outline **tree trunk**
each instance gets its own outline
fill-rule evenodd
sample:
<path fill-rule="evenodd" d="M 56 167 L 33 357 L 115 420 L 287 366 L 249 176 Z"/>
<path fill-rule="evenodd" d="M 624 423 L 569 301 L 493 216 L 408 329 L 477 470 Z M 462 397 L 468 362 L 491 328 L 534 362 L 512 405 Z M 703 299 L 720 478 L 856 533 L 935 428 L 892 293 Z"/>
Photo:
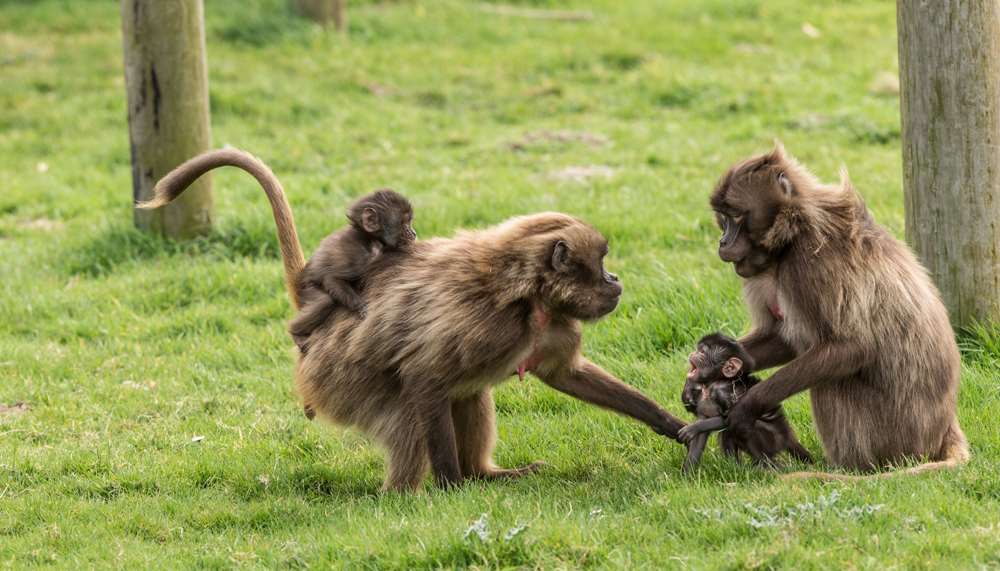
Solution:
<path fill-rule="evenodd" d="M 299 14 L 319 22 L 325 26 L 332 22 L 337 31 L 343 32 L 346 27 L 346 4 L 347 0 L 292 0 L 293 9 Z"/>
<path fill-rule="evenodd" d="M 180 163 L 208 149 L 211 143 L 207 72 L 202 0 L 121 0 L 123 44 L 133 182 L 133 201 L 151 199 L 153 185 L 164 175 Z M 170 205 L 151 211 L 134 209 L 134 222 L 138 228 L 176 238 L 184 238 L 206 233 L 211 229 L 212 217 L 211 181 L 207 174 Z"/>
<path fill-rule="evenodd" d="M 901 98 L 903 160 L 907 238 L 939 287 L 955 324 L 962 327 L 976 321 L 1000 321 L 1000 3 L 996 0 L 898 0 L 897 9 Z"/>

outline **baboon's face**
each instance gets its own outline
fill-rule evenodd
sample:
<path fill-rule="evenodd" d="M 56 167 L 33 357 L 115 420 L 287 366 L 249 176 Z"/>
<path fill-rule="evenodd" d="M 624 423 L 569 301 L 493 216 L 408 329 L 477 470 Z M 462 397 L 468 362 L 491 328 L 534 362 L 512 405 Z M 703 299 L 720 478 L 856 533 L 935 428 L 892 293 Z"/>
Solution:
<path fill-rule="evenodd" d="M 353 226 L 391 250 L 408 248 L 418 236 L 412 227 L 413 217 L 413 209 L 407 198 L 390 189 L 382 189 L 359 199 L 348 209 L 348 218 Z"/>
<path fill-rule="evenodd" d="M 713 333 L 702 338 L 688 358 L 689 368 L 682 394 L 682 401 L 689 412 L 695 413 L 700 402 L 708 396 L 711 383 L 730 381 L 742 375 L 745 368 L 751 365 L 751 359 L 736 339 L 717 333 Z"/>
<path fill-rule="evenodd" d="M 779 252 L 770 252 L 760 244 L 773 224 L 781 206 L 791 199 L 794 189 L 788 171 L 788 167 L 779 153 L 775 152 L 750 159 L 731 168 L 721 180 L 712 195 L 711 202 L 718 225 L 722 232 L 718 249 L 719 257 L 725 262 L 732 263 L 737 274 L 745 278 L 760 274 L 772 266 Z"/>
<path fill-rule="evenodd" d="M 410 246 L 417 237 L 416 233 L 412 226 L 413 216 L 412 210 L 408 206 L 389 209 L 385 212 L 383 225 L 380 231 L 381 232 L 380 241 L 391 249 L 404 249 Z"/>
<path fill-rule="evenodd" d="M 695 350 L 689 356 L 689 369 L 686 380 L 701 383 L 707 383 L 736 378 L 742 373 L 748 359 L 737 341 L 729 337 L 719 334 L 714 334 L 703 337 L 698 343 Z"/>
<path fill-rule="evenodd" d="M 571 233 L 551 245 L 547 271 L 544 276 L 543 295 L 553 310 L 571 317 L 584 320 L 596 320 L 611 312 L 617 307 L 623 291 L 623 287 L 618 277 L 604 269 L 604 259 L 608 252 L 608 242 L 595 230 L 589 228 L 584 231 Z"/>

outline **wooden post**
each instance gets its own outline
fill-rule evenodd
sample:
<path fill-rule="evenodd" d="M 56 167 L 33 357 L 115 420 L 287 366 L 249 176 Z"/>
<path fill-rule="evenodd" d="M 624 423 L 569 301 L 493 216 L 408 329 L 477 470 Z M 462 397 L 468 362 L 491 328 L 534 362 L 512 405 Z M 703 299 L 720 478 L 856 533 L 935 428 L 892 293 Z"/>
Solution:
<path fill-rule="evenodd" d="M 907 239 L 931 273 L 957 326 L 964 326 L 978 320 L 1000 322 L 1000 2 L 996 0 L 898 0 L 897 11 L 901 98 L 903 165 Z"/>
<path fill-rule="evenodd" d="M 299 14 L 314 20 L 325 26 L 332 22 L 338 32 L 343 32 L 346 28 L 346 4 L 347 0 L 292 0 L 293 9 Z"/>
<path fill-rule="evenodd" d="M 121 0 L 123 44 L 133 182 L 133 199 L 137 201 L 151 198 L 153 185 L 164 175 L 180 163 L 208 149 L 211 143 L 207 72 L 202 0 Z M 171 205 L 151 211 L 134 209 L 134 222 L 138 228 L 176 238 L 189 237 L 209 232 L 212 221 L 211 179 L 206 174 Z"/>

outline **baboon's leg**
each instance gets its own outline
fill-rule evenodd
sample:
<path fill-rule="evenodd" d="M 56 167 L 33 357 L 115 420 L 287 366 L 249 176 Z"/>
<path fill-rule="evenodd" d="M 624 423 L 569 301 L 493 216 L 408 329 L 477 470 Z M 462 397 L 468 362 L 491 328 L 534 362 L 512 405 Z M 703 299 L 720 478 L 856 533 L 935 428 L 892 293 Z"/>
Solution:
<path fill-rule="evenodd" d="M 454 422 L 453 423 L 451 402 L 445 394 L 438 397 L 424 397 L 416 403 L 429 453 L 431 466 L 438 486 L 446 487 L 460 483 L 462 476 L 459 464 Z"/>
<path fill-rule="evenodd" d="M 689 444 L 688 453 L 683 465 L 683 471 L 690 472 L 699 464 L 707 442 L 711 432 L 698 432 L 693 438 Z"/>
<path fill-rule="evenodd" d="M 383 486 L 383 490 L 403 491 L 412 491 L 419 488 L 427 472 L 428 458 L 428 452 L 424 435 L 417 431 L 411 419 L 393 419 L 395 423 L 394 430 L 383 437 L 383 442 L 386 448 L 387 458 L 387 474 Z"/>
<path fill-rule="evenodd" d="M 495 407 L 490 389 L 486 389 L 467 399 L 452 402 L 452 416 L 455 428 L 459 461 L 463 477 L 488 479 L 515 478 L 535 471 L 544 464 L 539 461 L 516 469 L 500 469 L 493 463 L 492 456 L 496 438 Z"/>
<path fill-rule="evenodd" d="M 814 460 L 808 450 L 796 439 L 794 435 L 791 435 L 790 441 L 787 449 L 792 457 L 804 463 L 813 463 Z"/>
<path fill-rule="evenodd" d="M 793 429 L 783 413 L 772 423 L 778 432 L 778 436 L 786 445 L 786 449 L 792 457 L 805 463 L 813 463 L 813 458 L 806 448 L 799 442 Z"/>
<path fill-rule="evenodd" d="M 772 458 L 768 455 L 767 451 L 768 447 L 763 442 L 764 437 L 756 433 L 752 433 L 743 437 L 743 441 L 739 444 L 741 448 L 750 455 L 754 464 L 761 467 L 774 467 L 775 464 Z"/>
<path fill-rule="evenodd" d="M 719 445 L 724 455 L 731 458 L 736 461 L 739 461 L 740 457 L 740 450 L 732 436 L 722 432 L 719 437 Z"/>
<path fill-rule="evenodd" d="M 319 292 L 311 295 L 302 307 L 297 316 L 289 322 L 289 332 L 295 342 L 304 353 L 308 350 L 307 345 L 308 340 L 314 331 L 325 323 L 336 307 L 336 303 L 325 293 Z"/>

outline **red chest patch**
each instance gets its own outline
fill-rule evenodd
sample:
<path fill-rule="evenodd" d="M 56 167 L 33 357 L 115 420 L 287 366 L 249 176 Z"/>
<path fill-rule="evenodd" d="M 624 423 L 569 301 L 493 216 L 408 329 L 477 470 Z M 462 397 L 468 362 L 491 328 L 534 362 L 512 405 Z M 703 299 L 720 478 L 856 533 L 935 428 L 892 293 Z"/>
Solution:
<path fill-rule="evenodd" d="M 520 380 L 523 381 L 527 371 L 531 371 L 539 365 L 544 357 L 543 353 L 539 350 L 539 341 L 542 334 L 547 328 L 551 319 L 551 315 L 543 309 L 540 305 L 536 303 L 533 308 L 531 318 L 532 353 L 523 361 L 519 364 L 516 371 Z"/>
<path fill-rule="evenodd" d="M 783 321 L 785 317 L 776 299 L 769 302 L 767 305 L 769 311 L 775 320 L 779 321 Z"/>

